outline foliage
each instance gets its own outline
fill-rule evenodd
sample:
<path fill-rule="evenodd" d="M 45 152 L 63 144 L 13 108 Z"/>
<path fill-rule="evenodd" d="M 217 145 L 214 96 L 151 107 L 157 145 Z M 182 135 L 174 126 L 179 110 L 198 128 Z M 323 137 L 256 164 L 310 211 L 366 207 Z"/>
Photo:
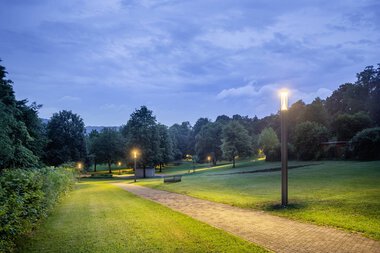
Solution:
<path fill-rule="evenodd" d="M 306 106 L 302 119 L 302 122 L 308 121 L 313 122 L 315 122 L 325 126 L 328 126 L 329 122 L 329 116 L 327 111 L 325 108 L 325 101 L 321 100 L 318 96 L 316 99 L 314 99 L 312 103 L 307 105 Z"/>
<path fill-rule="evenodd" d="M 159 148 L 158 159 L 157 159 L 161 171 L 162 166 L 167 163 L 173 159 L 173 152 L 172 141 L 169 135 L 168 129 L 165 125 L 159 124 L 158 123 L 157 127 L 159 138 Z"/>
<path fill-rule="evenodd" d="M 279 140 L 276 133 L 273 129 L 269 127 L 262 130 L 258 138 L 258 144 L 259 146 L 263 151 L 266 156 L 266 160 L 269 161 L 279 160 L 280 145 Z"/>
<path fill-rule="evenodd" d="M 222 156 L 221 146 L 222 142 L 221 140 L 222 136 L 222 125 L 217 122 L 211 122 L 204 125 L 196 136 L 195 150 L 196 154 L 200 160 L 205 161 L 209 155 L 210 156 L 214 165 L 216 165 L 216 163 Z"/>
<path fill-rule="evenodd" d="M 320 124 L 319 123 L 306 121 L 297 125 L 295 132 L 295 140 L 294 144 L 298 154 L 298 159 L 303 160 L 307 160 L 318 159 L 322 157 L 322 150 L 320 145 L 322 141 L 323 142 L 328 140 L 328 132 L 327 128 Z"/>
<path fill-rule="evenodd" d="M 350 152 L 354 158 L 361 160 L 380 160 L 380 127 L 375 128 L 371 128 L 365 129 L 359 132 L 353 137 L 349 143 L 349 148 Z"/>
<path fill-rule="evenodd" d="M 155 116 L 153 116 L 153 112 L 145 106 L 141 106 L 141 108 L 132 113 L 130 118 L 126 125 L 123 127 L 122 132 L 127 141 L 127 149 L 130 153 L 132 159 L 132 150 L 137 149 L 139 153 L 138 161 L 139 161 L 144 169 L 147 166 L 153 166 L 158 164 L 160 152 L 160 140 L 159 133 Z"/>
<path fill-rule="evenodd" d="M 195 148 L 193 147 L 189 147 L 189 145 L 191 137 L 191 126 L 189 122 L 183 122 L 180 124 L 176 124 L 172 125 L 169 129 L 170 138 L 172 139 L 174 159 L 178 160 L 184 158 L 187 154 L 191 154 L 191 150 Z"/>
<path fill-rule="evenodd" d="M 37 166 L 39 165 L 39 157 L 42 156 L 42 151 L 46 142 L 45 140 L 42 126 L 37 114 L 38 109 L 42 106 L 33 103 L 29 106 L 27 100 L 23 100 L 17 101 L 13 89 L 13 82 L 5 78 L 7 73 L 4 67 L 0 65 L 0 170 L 6 168 L 14 168 L 21 167 L 21 168 Z"/>
<path fill-rule="evenodd" d="M 331 128 L 333 132 L 336 136 L 338 140 L 349 140 L 358 132 L 366 128 L 367 128 L 371 127 L 372 123 L 372 122 L 368 114 L 364 112 L 359 112 L 354 114 L 350 114 L 344 113 L 345 114 L 340 114 L 335 118 L 331 124 Z"/>
<path fill-rule="evenodd" d="M 74 182 L 74 178 L 72 170 L 63 168 L 51 169 L 53 168 L 45 168 L 41 169 L 33 169 L 25 170 L 21 169 L 5 170 L 0 174 L 0 252 L 10 252 L 14 247 L 14 240 L 24 234 L 30 232 L 33 227 L 35 227 L 39 219 L 46 216 L 61 195 L 68 191 Z"/>
<path fill-rule="evenodd" d="M 246 157 L 252 154 L 251 149 L 251 139 L 249 135 L 247 130 L 237 121 L 231 121 L 223 128 L 222 135 L 222 144 L 221 148 L 224 156 L 227 160 L 233 161 L 233 166 L 235 169 L 235 157 L 237 156 Z"/>
<path fill-rule="evenodd" d="M 111 164 L 115 163 L 119 160 L 123 159 L 125 156 L 125 143 L 123 138 L 120 132 L 111 128 L 103 128 L 100 133 L 92 132 L 90 136 L 90 145 L 89 149 L 90 153 L 93 157 L 96 163 L 107 163 L 110 174 L 111 172 Z"/>
<path fill-rule="evenodd" d="M 57 113 L 54 113 L 47 125 L 47 136 L 49 140 L 46 149 L 46 153 L 45 162 L 49 165 L 57 166 L 67 162 L 75 162 L 83 160 L 86 156 L 85 130 L 83 121 L 80 116 L 70 111 L 63 110 Z"/>

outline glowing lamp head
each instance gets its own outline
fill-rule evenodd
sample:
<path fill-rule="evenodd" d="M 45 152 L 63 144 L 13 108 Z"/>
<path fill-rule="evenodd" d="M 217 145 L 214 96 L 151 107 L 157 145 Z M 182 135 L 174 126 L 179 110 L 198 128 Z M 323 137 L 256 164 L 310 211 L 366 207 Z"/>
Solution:
<path fill-rule="evenodd" d="M 137 156 L 137 151 L 135 149 L 133 152 L 133 156 L 136 160 Z"/>
<path fill-rule="evenodd" d="M 281 111 L 289 110 L 288 109 L 288 91 L 284 90 L 280 92 L 281 104 Z"/>
<path fill-rule="evenodd" d="M 210 161 L 211 159 L 210 155 L 209 157 L 208 155 L 207 160 Z"/>
<path fill-rule="evenodd" d="M 78 170 L 79 169 L 82 169 L 83 166 L 82 163 L 79 162 L 77 165 Z"/>
<path fill-rule="evenodd" d="M 121 166 L 121 162 L 119 160 L 118 165 L 119 166 Z"/>

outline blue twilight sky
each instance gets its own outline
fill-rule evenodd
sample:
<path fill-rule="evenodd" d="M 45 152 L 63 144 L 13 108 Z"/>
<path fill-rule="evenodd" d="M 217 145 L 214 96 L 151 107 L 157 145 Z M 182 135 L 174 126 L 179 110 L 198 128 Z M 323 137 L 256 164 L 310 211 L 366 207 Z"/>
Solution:
<path fill-rule="evenodd" d="M 202 0 L 189 1 L 169 0 L 158 1 L 146 0 L 137 1 L 119 0 L 0 0 L 0 57 L 12 80 L 18 99 L 28 99 L 44 105 L 39 114 L 45 119 L 61 109 L 69 109 L 81 115 L 87 125 L 124 125 L 135 108 L 146 105 L 153 110 L 159 122 L 169 125 L 187 120 L 193 124 L 199 117 L 208 117 L 214 120 L 217 115 L 225 114 L 230 116 L 236 114 L 262 117 L 276 112 L 279 106 L 277 90 L 287 86 L 291 91 L 290 103 L 300 99 L 310 103 L 317 95 L 324 99 L 342 83 L 355 81 L 355 74 L 369 65 L 380 63 L 380 0 L 310 1 L 301 0 L 285 1 L 251 0 L 244 1 Z"/>

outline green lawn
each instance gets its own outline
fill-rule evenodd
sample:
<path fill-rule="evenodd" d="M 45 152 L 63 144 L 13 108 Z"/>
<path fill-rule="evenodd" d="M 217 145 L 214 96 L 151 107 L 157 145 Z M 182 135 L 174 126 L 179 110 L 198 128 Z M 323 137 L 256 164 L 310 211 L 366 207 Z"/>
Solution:
<path fill-rule="evenodd" d="M 290 206 L 286 209 L 277 208 L 280 201 L 280 172 L 222 175 L 214 175 L 238 171 L 249 171 L 268 168 L 278 167 L 280 163 L 247 162 L 234 169 L 226 165 L 214 168 L 201 173 L 197 173 L 183 177 L 182 182 L 173 184 L 163 184 L 162 180 L 140 180 L 139 185 L 186 194 L 192 196 L 241 207 L 265 210 L 277 215 L 325 225 L 333 226 L 352 231 L 362 232 L 369 237 L 380 240 L 380 161 L 373 162 L 329 161 L 320 164 L 289 170 L 289 196 Z M 296 162 L 289 165 L 301 165 L 301 162 Z"/>
<path fill-rule="evenodd" d="M 57 206 L 54 211 L 29 238 L 23 239 L 19 244 L 19 252 L 161 252 L 267 252 L 261 248 L 227 233 L 153 202 L 135 196 L 115 186 L 108 184 L 113 181 L 82 180 L 82 182 L 77 184 L 76 189 Z"/>

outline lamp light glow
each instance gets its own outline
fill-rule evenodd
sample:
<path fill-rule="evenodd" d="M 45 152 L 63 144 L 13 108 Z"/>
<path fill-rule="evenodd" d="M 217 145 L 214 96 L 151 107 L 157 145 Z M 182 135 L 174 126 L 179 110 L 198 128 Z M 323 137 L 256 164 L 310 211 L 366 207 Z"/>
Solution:
<path fill-rule="evenodd" d="M 284 90 L 280 92 L 281 104 L 281 111 L 286 110 L 288 110 L 288 91 Z"/>

